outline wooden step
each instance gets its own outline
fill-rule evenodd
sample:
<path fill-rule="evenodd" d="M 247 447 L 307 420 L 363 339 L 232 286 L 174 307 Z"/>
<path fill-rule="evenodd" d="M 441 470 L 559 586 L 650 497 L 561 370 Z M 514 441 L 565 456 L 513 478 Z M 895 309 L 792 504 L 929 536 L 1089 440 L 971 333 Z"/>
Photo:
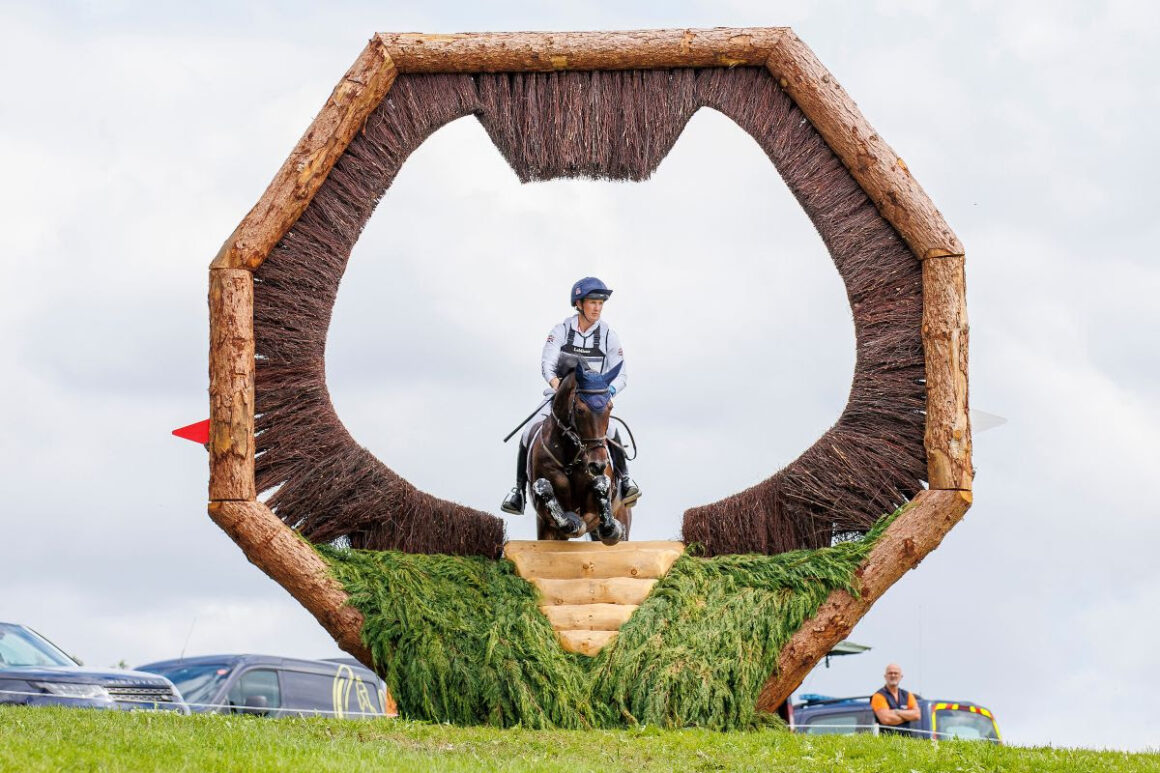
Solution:
<path fill-rule="evenodd" d="M 680 543 L 620 543 L 611 547 L 590 543 L 565 543 L 579 546 L 556 551 L 548 551 L 538 542 L 507 542 L 504 555 L 515 563 L 520 574 L 526 578 L 565 579 L 592 579 L 615 578 L 656 579 L 663 575 L 684 550 Z M 627 545 L 640 546 L 629 549 Z"/>
<path fill-rule="evenodd" d="M 638 607 L 634 605 L 600 603 L 592 604 L 541 606 L 540 609 L 548 618 L 555 630 L 618 630 Z"/>
<path fill-rule="evenodd" d="M 612 578 L 598 579 L 554 579 L 532 578 L 532 582 L 540 592 L 543 602 L 548 605 L 594 604 L 604 603 L 611 604 L 638 605 L 644 601 L 657 581 L 656 579 Z"/>
<path fill-rule="evenodd" d="M 558 630 L 557 634 L 562 646 L 566 651 L 591 656 L 598 654 L 603 647 L 612 642 L 618 634 L 618 630 Z"/>
<path fill-rule="evenodd" d="M 588 541 L 511 541 L 505 547 L 504 556 L 514 563 L 519 574 L 534 584 L 541 596 L 540 608 L 556 631 L 562 646 L 567 651 L 593 656 L 616 637 L 620 628 L 644 601 L 657 581 L 683 552 L 684 544 L 670 541 L 622 542 L 612 547 Z"/>

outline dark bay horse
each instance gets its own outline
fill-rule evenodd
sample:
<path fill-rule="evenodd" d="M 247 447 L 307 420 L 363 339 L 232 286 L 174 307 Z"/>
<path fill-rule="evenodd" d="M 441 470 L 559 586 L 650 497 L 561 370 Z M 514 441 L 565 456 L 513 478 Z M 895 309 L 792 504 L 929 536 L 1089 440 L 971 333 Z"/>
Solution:
<path fill-rule="evenodd" d="M 619 373 L 619 365 L 607 374 L 594 373 L 580 364 L 561 381 L 552 402 L 551 412 L 532 434 L 529 443 L 529 478 L 538 519 L 537 539 L 565 540 L 587 534 L 609 546 L 627 539 L 631 523 L 631 510 L 621 502 L 620 486 L 616 480 L 606 439 L 611 409 L 610 385 Z"/>

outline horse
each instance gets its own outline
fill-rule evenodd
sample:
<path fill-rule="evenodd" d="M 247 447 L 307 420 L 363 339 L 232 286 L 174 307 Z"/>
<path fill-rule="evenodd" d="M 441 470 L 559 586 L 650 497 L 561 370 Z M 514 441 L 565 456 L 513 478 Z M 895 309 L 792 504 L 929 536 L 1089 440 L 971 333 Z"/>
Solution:
<path fill-rule="evenodd" d="M 631 521 L 630 508 L 621 502 L 620 486 L 615 474 L 606 438 L 611 410 L 611 385 L 620 371 L 619 364 L 605 375 L 590 371 L 581 360 L 561 381 L 553 398 L 550 413 L 532 433 L 529 441 L 528 474 L 537 515 L 537 539 L 565 540 L 589 534 L 592 539 L 611 545 L 628 538 Z"/>

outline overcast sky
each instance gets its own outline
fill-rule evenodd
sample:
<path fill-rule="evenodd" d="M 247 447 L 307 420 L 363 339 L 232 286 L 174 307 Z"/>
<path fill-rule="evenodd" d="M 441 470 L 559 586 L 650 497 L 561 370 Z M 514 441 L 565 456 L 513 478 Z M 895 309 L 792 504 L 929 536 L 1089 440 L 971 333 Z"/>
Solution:
<path fill-rule="evenodd" d="M 973 406 L 1009 418 L 1009 424 L 975 437 L 976 504 L 938 550 L 880 601 L 850 637 L 874 650 L 814 672 L 802 690 L 840 695 L 872 692 L 888 660 L 903 664 L 905 685 L 930 697 L 973 700 L 993 708 L 1010 743 L 1155 749 L 1160 593 L 1156 436 L 1160 435 L 1156 189 L 1160 11 L 1150 3 L 881 2 L 860 4 L 795 2 L 501 3 L 158 3 L 154 2 L 0 3 L 0 160 L 0 374 L 0 620 L 28 623 L 93 666 L 235 650 L 318 657 L 339 653 L 327 635 L 287 594 L 253 567 L 205 515 L 206 452 L 167 433 L 207 415 L 207 267 L 372 33 L 791 25 L 846 88 L 932 197 L 967 247 Z M 514 448 L 499 440 L 537 404 L 539 351 L 548 329 L 566 315 L 565 292 L 577 277 L 595 273 L 616 290 L 605 315 L 624 340 L 631 382 L 616 404 L 640 440 L 635 538 L 677 537 L 684 508 L 712 501 L 763 479 L 807 448 L 842 412 L 854 366 L 853 328 L 842 284 L 820 240 L 755 142 L 719 113 L 702 109 L 649 183 L 563 181 L 522 186 L 471 116 L 441 129 L 409 159 L 356 247 L 336 305 L 328 349 L 328 379 L 339 414 L 357 440 L 420 488 L 494 513 L 511 482 Z M 486 405 L 461 439 L 453 405 Z M 509 537 L 531 537 L 533 522 L 509 517 Z"/>

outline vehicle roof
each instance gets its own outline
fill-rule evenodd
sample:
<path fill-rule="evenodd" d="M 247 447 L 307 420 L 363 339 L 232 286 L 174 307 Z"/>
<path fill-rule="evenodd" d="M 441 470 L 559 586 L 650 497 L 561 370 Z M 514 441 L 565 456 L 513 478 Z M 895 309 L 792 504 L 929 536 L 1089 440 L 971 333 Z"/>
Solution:
<path fill-rule="evenodd" d="M 870 646 L 861 644 L 847 640 L 842 640 L 832 647 L 827 654 L 830 656 L 840 656 L 858 654 L 871 650 Z"/>
<path fill-rule="evenodd" d="M 374 673 L 360 663 L 331 660 L 313 660 L 270 655 L 246 653 L 248 654 L 229 654 L 207 655 L 171 659 L 151 662 L 138 667 L 139 669 L 151 667 L 169 667 L 181 665 L 198 665 L 221 664 L 230 666 L 247 665 L 263 665 L 320 670 L 331 672 L 339 665 L 346 665 L 372 674 Z"/>
<path fill-rule="evenodd" d="M 843 698 L 824 696 L 810 696 L 808 699 L 794 704 L 794 712 L 822 709 L 839 709 L 853 707 L 869 707 L 870 696 L 856 696 Z M 983 705 L 967 700 L 954 700 L 941 698 L 935 699 L 925 698 L 920 695 L 913 693 L 918 703 L 932 705 L 944 703 L 964 707 L 987 708 Z"/>

